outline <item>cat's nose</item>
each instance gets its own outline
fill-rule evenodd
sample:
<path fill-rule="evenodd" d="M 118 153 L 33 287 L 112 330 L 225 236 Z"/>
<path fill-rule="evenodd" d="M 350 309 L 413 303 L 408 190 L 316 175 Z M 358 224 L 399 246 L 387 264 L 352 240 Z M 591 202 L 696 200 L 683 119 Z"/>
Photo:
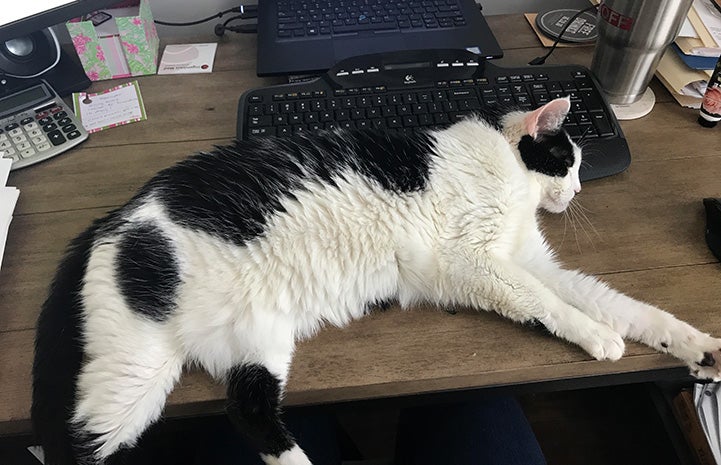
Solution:
<path fill-rule="evenodd" d="M 581 187 L 582 186 L 578 185 L 574 187 L 574 190 L 576 194 L 577 194 L 581 192 Z"/>

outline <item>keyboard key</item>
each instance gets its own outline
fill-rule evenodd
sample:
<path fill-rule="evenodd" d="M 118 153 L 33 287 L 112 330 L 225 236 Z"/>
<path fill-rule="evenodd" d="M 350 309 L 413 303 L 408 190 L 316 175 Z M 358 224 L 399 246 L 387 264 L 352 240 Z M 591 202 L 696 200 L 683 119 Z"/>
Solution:
<path fill-rule="evenodd" d="M 250 135 L 253 136 L 257 137 L 262 136 L 268 136 L 275 135 L 275 128 L 271 127 L 260 127 L 258 128 L 251 128 L 250 131 Z"/>
<path fill-rule="evenodd" d="M 591 112 L 591 118 L 595 127 L 597 131 L 600 136 L 606 136 L 613 135 L 614 132 L 608 119 L 603 112 Z"/>

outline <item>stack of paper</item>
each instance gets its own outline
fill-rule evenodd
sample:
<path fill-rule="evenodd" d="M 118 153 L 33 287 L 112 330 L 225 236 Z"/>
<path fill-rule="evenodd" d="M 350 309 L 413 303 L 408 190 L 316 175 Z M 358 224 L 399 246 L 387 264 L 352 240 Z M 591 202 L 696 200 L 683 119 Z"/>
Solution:
<path fill-rule="evenodd" d="M 8 232 L 10 223 L 12 219 L 14 210 L 19 194 L 19 189 L 12 187 L 5 187 L 7 182 L 8 176 L 12 163 L 11 159 L 2 157 L 2 153 L 0 150 L 0 266 L 2 263 L 2 259 Z"/>
<path fill-rule="evenodd" d="M 667 50 L 658 67 L 656 74 L 662 83 L 666 86 L 673 96 L 682 106 L 699 109 L 706 85 L 721 51 L 721 14 L 712 3 L 712 0 L 694 0 L 685 22 L 674 44 Z"/>

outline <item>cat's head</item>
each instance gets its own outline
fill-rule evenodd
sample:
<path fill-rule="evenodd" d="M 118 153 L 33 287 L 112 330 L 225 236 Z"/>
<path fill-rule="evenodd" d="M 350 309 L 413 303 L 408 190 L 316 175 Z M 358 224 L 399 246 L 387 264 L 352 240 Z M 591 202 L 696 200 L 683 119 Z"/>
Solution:
<path fill-rule="evenodd" d="M 581 160 L 581 150 L 561 127 L 570 108 L 570 99 L 566 97 L 553 100 L 540 108 L 527 112 L 511 112 L 501 119 L 502 130 L 506 138 L 517 151 L 520 159 L 529 171 L 529 175 L 539 183 L 541 190 L 540 207 L 555 213 L 565 211 L 573 197 L 581 190 L 579 175 Z"/>

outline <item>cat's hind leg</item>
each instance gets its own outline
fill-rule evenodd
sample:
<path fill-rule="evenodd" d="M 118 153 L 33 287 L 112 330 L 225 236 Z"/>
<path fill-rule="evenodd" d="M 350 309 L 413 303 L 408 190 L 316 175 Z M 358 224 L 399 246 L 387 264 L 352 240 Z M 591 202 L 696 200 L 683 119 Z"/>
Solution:
<path fill-rule="evenodd" d="M 167 397 L 182 372 L 183 357 L 155 331 L 147 330 L 135 332 L 123 345 L 108 345 L 109 350 L 101 354 L 91 355 L 89 361 L 84 365 L 78 378 L 77 386 L 78 400 L 72 420 L 76 441 L 76 448 L 81 456 L 86 455 L 90 460 L 86 463 L 102 463 L 121 449 L 133 447 L 144 431 L 160 417 Z"/>
<path fill-rule="evenodd" d="M 260 453 L 262 458 L 267 465 L 311 465 L 310 461 L 289 432 L 281 419 L 280 404 L 284 382 L 278 377 L 272 374 L 265 366 L 256 363 L 240 364 L 229 371 L 227 378 L 227 397 L 226 412 L 232 424 Z"/>

